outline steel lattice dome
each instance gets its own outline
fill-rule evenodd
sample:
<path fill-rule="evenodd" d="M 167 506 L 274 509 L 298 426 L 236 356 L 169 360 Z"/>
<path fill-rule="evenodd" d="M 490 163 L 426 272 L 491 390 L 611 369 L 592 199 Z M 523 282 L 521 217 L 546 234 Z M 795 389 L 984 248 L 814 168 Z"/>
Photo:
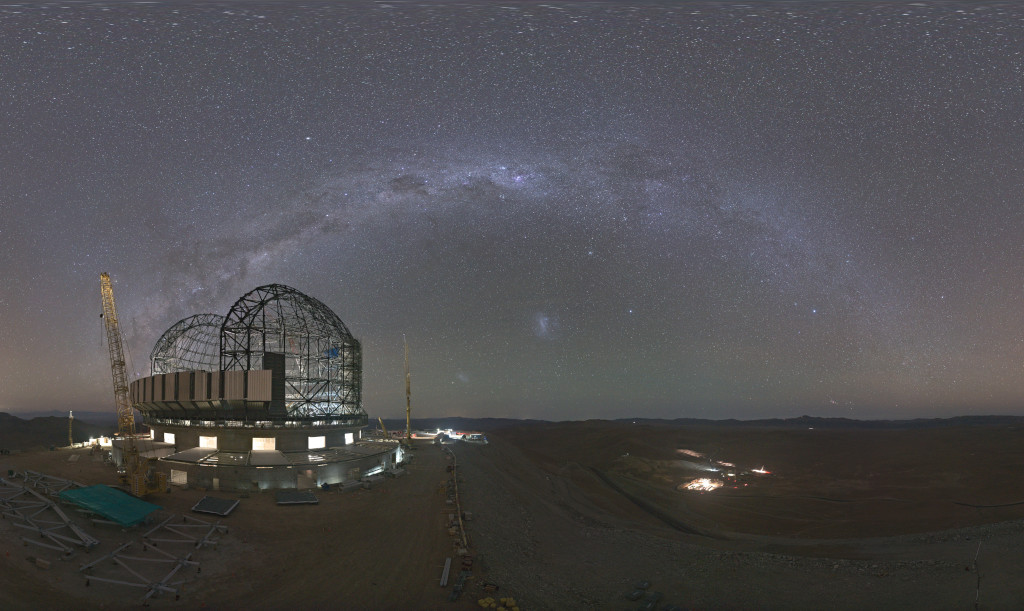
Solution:
<path fill-rule="evenodd" d="M 158 340 L 150 356 L 152 375 L 133 384 L 137 407 L 146 414 L 163 418 L 190 418 L 288 424 L 365 423 L 366 416 L 361 406 L 362 357 L 360 343 L 336 314 L 322 302 L 286 285 L 271 284 L 255 288 L 235 301 L 227 315 L 203 314 L 188 317 L 172 325 Z"/>
<path fill-rule="evenodd" d="M 240 298 L 231 308 L 221 328 L 220 369 L 225 370 L 246 370 L 263 368 L 268 356 L 284 355 L 285 406 L 289 415 L 300 417 L 328 417 L 361 413 L 361 346 L 338 316 L 322 302 L 286 285 L 272 284 L 256 288 Z"/>
<path fill-rule="evenodd" d="M 223 316 L 215 314 L 198 314 L 186 318 L 172 325 L 160 338 L 155 345 L 150 355 L 153 375 L 182 371 L 218 371 L 220 360 L 220 333 L 224 320 Z"/>

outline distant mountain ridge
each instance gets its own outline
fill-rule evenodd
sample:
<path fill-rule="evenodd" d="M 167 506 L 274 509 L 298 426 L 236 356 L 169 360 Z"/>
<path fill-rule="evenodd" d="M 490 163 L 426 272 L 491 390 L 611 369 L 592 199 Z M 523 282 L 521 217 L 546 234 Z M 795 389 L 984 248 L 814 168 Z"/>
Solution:
<path fill-rule="evenodd" d="M 963 426 L 1024 426 L 1024 416 L 985 415 L 979 416 L 961 416 L 946 418 L 923 418 L 900 420 L 858 420 L 846 418 L 815 417 L 805 415 L 798 417 L 749 420 L 727 419 L 718 420 L 689 418 L 667 419 L 645 418 L 592 419 L 588 422 L 609 422 L 704 427 L 800 428 L 841 429 L 876 429 L 937 428 Z M 476 429 L 484 430 L 514 426 L 573 421 L 552 421 L 529 419 L 450 417 L 446 418 L 413 418 L 412 429 L 456 428 L 469 430 Z M 405 419 L 383 419 L 389 430 L 405 430 Z M 375 424 L 371 419 L 370 426 Z"/>
<path fill-rule="evenodd" d="M 45 416 L 33 418 L 28 420 L 0 411 L 0 448 L 11 450 L 27 450 L 66 446 L 68 442 L 68 417 Z M 75 418 L 72 429 L 73 439 L 76 443 L 86 441 L 91 437 L 110 435 L 116 431 L 116 425 L 100 425 Z"/>
<path fill-rule="evenodd" d="M 74 410 L 74 417 L 76 421 L 80 420 L 102 425 L 117 424 L 117 417 L 113 407 L 109 410 L 101 411 Z M 44 410 L 46 411 L 24 412 L 6 412 L 10 415 L 25 420 L 29 420 L 42 417 L 53 417 L 67 419 L 68 415 L 68 410 Z"/>
<path fill-rule="evenodd" d="M 804 415 L 797 418 L 745 420 L 730 419 L 716 420 L 684 418 L 669 419 L 622 418 L 613 421 L 618 422 L 633 422 L 649 424 L 669 424 L 683 426 L 757 427 L 843 429 L 876 429 L 937 428 L 960 426 L 1024 426 L 1024 417 L 999 415 L 960 416 L 945 418 L 921 418 L 901 420 L 858 420 L 846 418 L 838 418 L 816 417 Z"/>
<path fill-rule="evenodd" d="M 527 424 L 540 424 L 551 423 L 549 421 L 526 419 L 492 418 L 450 417 L 442 418 L 412 418 L 411 425 L 412 430 L 422 430 L 431 431 L 437 429 L 479 430 L 484 431 L 491 429 Z M 389 431 L 405 431 L 406 419 L 392 419 L 384 418 L 383 422 Z M 372 429 L 380 428 L 375 418 L 371 418 L 368 427 Z"/>
<path fill-rule="evenodd" d="M 844 429 L 894 429 L 978 426 L 993 426 L 1024 427 L 1024 417 L 987 415 L 944 418 L 897 420 L 856 420 L 845 418 L 828 418 L 807 416 L 785 419 L 740 420 L 734 419 L 714 420 L 685 418 L 675 419 L 628 418 L 588 420 L 591 422 L 629 423 L 686 427 L 781 428 Z M 59 413 L 25 418 L 0 411 L 0 448 L 14 450 L 43 449 L 67 445 L 67 415 Z M 417 418 L 412 421 L 412 427 L 417 430 L 454 429 L 486 432 L 516 426 L 537 426 L 556 422 L 530 419 L 448 417 L 444 418 Z M 113 414 L 84 411 L 75 415 L 73 426 L 74 440 L 78 442 L 115 433 L 118 425 Z M 384 419 L 385 424 L 390 431 L 404 431 L 405 419 Z M 376 428 L 377 424 L 372 418 L 367 428 Z M 573 421 L 560 421 L 565 424 Z"/>

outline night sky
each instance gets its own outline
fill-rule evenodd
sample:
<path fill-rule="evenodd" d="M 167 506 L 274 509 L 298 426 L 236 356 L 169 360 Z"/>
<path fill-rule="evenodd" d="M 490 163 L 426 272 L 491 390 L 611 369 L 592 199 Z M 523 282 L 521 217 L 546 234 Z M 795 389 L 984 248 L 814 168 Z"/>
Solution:
<path fill-rule="evenodd" d="M 800 2 L 713 4 L 379 2 L 358 4 L 65 4 L 0 6 L 0 411 L 114 410 L 101 313 L 99 273 L 110 272 L 135 376 L 149 374 L 148 354 L 163 331 L 189 314 L 226 312 L 238 297 L 261 284 L 286 283 L 330 306 L 364 345 L 364 407 L 372 418 L 404 413 L 403 333 L 411 346 L 413 414 L 559 419 L 642 417 L 755 418 L 799 416 L 905 418 L 1024 412 L 1024 4 Z"/>

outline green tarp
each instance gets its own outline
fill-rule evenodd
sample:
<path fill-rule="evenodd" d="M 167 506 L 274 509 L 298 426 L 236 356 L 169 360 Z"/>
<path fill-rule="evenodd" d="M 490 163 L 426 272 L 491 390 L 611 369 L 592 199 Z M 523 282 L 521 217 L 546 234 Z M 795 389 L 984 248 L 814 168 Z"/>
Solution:
<path fill-rule="evenodd" d="M 120 490 L 104 485 L 96 485 L 88 487 L 64 490 L 59 495 L 62 500 L 69 502 L 96 513 L 123 526 L 130 526 L 143 522 L 149 514 L 162 507 L 147 502 L 132 496 Z"/>

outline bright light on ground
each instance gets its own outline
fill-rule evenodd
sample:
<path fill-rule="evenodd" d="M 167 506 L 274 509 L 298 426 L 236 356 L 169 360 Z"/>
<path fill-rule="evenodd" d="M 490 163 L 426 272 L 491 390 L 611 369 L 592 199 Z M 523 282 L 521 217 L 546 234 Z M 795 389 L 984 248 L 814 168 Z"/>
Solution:
<path fill-rule="evenodd" d="M 700 491 L 712 491 L 722 486 L 723 482 L 706 478 L 698 478 L 685 485 L 685 488 L 689 490 Z"/>

